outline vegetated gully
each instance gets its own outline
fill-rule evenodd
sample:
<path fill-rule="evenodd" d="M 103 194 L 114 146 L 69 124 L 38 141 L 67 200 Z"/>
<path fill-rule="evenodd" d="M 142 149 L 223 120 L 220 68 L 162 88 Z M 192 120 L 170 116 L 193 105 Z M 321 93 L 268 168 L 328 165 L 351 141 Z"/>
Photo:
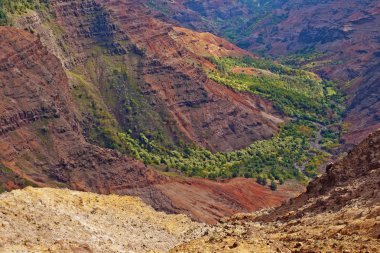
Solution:
<path fill-rule="evenodd" d="M 323 137 L 321 132 L 327 130 L 329 125 L 323 125 L 319 123 L 315 122 L 311 123 L 318 129 L 316 133 L 316 137 L 310 141 L 310 145 L 312 149 L 316 150 L 318 152 L 308 151 L 308 154 L 312 155 L 316 155 L 317 152 L 328 153 L 329 155 L 333 155 L 332 154 L 323 149 L 320 143 Z M 312 158 L 310 158 L 300 165 L 296 163 L 294 165 L 300 172 L 304 173 L 306 168 L 306 165 L 310 162 Z M 325 171 L 325 167 L 330 161 L 326 162 L 324 162 L 319 169 L 320 173 L 326 172 Z M 338 124 L 341 124 L 341 121 L 339 121 Z M 331 160 L 333 159 L 328 159 Z"/>

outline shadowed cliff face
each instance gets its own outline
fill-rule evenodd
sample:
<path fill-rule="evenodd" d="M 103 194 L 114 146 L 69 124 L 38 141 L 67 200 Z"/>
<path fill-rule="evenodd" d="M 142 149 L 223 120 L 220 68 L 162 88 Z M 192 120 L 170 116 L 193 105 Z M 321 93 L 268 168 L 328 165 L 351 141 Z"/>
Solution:
<path fill-rule="evenodd" d="M 172 213 L 185 213 L 197 220 L 213 223 L 218 218 L 238 212 L 245 212 L 278 205 L 291 196 L 297 195 L 297 190 L 292 190 L 289 186 L 285 186 L 275 193 L 259 185 L 252 179 L 236 179 L 224 182 L 213 182 L 208 180 L 175 178 L 165 176 L 137 161 L 112 150 L 105 149 L 88 143 L 83 136 L 81 127 L 75 113 L 77 109 L 71 99 L 69 91 L 69 81 L 58 58 L 52 55 L 41 43 L 37 37 L 27 32 L 8 27 L 0 27 L 0 160 L 1 190 L 10 190 L 28 185 L 66 187 L 77 190 L 107 194 L 114 193 L 139 196 L 147 203 L 157 209 Z"/>
<path fill-rule="evenodd" d="M 324 77 L 338 82 L 349 98 L 345 120 L 350 126 L 344 139 L 347 144 L 357 144 L 371 132 L 379 128 L 379 97 L 376 92 L 380 89 L 377 75 L 378 69 L 380 45 L 379 41 L 380 7 L 378 1 L 371 0 L 361 1 L 350 0 L 316 1 L 293 0 L 289 1 L 260 1 L 253 3 L 246 1 L 183 1 L 168 3 L 165 10 L 160 9 L 158 4 L 151 8 L 163 12 L 166 19 L 170 19 L 174 22 L 198 30 L 207 30 L 228 38 L 241 47 L 275 57 L 295 55 L 305 59 L 300 62 L 302 66 L 314 71 Z"/>
<path fill-rule="evenodd" d="M 351 125 L 344 138 L 347 144 L 357 144 L 369 134 L 380 126 L 379 115 L 380 110 L 378 93 L 380 89 L 378 73 L 380 59 L 378 53 L 380 47 L 379 40 L 380 32 L 377 28 L 380 23 L 380 6 L 378 1 L 337 1 L 316 2 L 290 1 L 276 11 L 287 17 L 277 24 L 272 25 L 264 21 L 253 32 L 250 38 L 250 49 L 259 50 L 265 49 L 269 54 L 276 56 L 312 51 L 322 53 L 314 59 L 304 62 L 320 75 L 337 81 L 345 91 L 349 98 L 345 121 Z M 254 42 L 259 36 L 262 43 Z"/>

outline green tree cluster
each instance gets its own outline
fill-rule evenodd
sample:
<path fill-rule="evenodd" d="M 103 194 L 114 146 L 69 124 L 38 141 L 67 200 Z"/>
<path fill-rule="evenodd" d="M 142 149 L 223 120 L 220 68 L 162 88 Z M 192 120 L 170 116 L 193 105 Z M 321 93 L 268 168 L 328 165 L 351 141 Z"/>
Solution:
<path fill-rule="evenodd" d="M 11 21 L 10 20 L 10 16 L 14 14 L 20 14 L 24 13 L 29 9 L 33 9 L 38 8 L 41 6 L 39 0 L 0 0 L 0 25 L 10 25 Z"/>
<path fill-rule="evenodd" d="M 209 59 L 218 67 L 215 71 L 209 72 L 209 77 L 215 81 L 239 91 L 248 91 L 259 95 L 273 102 L 277 109 L 289 116 L 318 122 L 325 123 L 331 120 L 325 116 L 329 112 L 334 113 L 333 106 L 331 99 L 328 95 L 333 89 L 333 87 L 326 87 L 326 83 L 315 74 L 299 69 L 295 69 L 267 60 L 253 58 L 249 57 L 239 58 L 228 58 L 213 58 Z M 247 69 L 246 73 L 243 71 L 233 71 L 238 67 Z M 258 73 L 249 75 L 249 69 Z"/>

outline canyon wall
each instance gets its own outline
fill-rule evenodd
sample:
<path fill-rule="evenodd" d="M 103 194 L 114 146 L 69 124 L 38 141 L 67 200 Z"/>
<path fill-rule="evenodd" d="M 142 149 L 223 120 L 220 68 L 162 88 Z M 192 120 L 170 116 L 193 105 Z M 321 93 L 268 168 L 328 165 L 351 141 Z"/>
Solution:
<path fill-rule="evenodd" d="M 37 186 L 68 187 L 75 190 L 95 192 L 105 194 L 116 193 L 122 195 L 136 195 L 155 208 L 170 213 L 186 213 L 194 219 L 212 223 L 218 218 L 238 212 L 252 211 L 264 207 L 276 206 L 288 198 L 297 194 L 298 190 L 294 190 L 289 186 L 283 186 L 277 193 L 257 184 L 254 179 L 235 179 L 223 182 L 217 182 L 201 179 L 189 179 L 164 175 L 138 161 L 113 150 L 102 148 L 87 142 L 83 133 L 75 104 L 72 99 L 70 91 L 69 80 L 59 59 L 50 53 L 37 37 L 28 32 L 9 27 L 0 27 L 0 98 L 0 148 L 1 190 L 11 190 L 30 185 Z"/>

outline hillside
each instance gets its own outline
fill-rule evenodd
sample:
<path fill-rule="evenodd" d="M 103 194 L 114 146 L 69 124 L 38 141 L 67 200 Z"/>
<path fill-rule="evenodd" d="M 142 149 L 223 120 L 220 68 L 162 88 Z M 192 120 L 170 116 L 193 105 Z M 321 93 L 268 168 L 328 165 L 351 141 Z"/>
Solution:
<path fill-rule="evenodd" d="M 272 192 L 269 188 L 260 185 L 253 179 L 236 179 L 219 182 L 196 178 L 188 178 L 175 174 L 159 172 L 155 168 L 114 150 L 104 148 L 91 144 L 85 139 L 75 105 L 70 94 L 69 80 L 58 58 L 51 54 L 41 43 L 37 37 L 28 32 L 9 27 L 0 27 L 0 140 L 0 191 L 7 191 L 31 185 L 38 186 L 68 187 L 72 189 L 106 194 L 135 195 L 140 197 L 154 208 L 171 213 L 185 213 L 197 220 L 212 223 L 218 218 L 240 212 L 254 211 L 263 207 L 277 206 L 285 200 L 297 194 L 302 188 L 289 185 L 280 186 L 278 192 Z"/>
<path fill-rule="evenodd" d="M 307 192 L 278 208 L 264 212 L 259 212 L 252 215 L 238 215 L 229 219 L 225 219 L 216 227 L 214 232 L 178 247 L 172 252 L 252 252 L 312 252 L 379 252 L 380 244 L 379 238 L 380 232 L 379 222 L 380 208 L 380 194 L 379 190 L 380 182 L 380 129 L 370 136 L 344 158 L 328 167 L 327 173 L 314 181 L 308 187 Z"/>
<path fill-rule="evenodd" d="M 325 78 L 331 79 L 338 83 L 347 96 L 347 109 L 345 115 L 345 124 L 348 131 L 343 138 L 347 145 L 357 144 L 380 126 L 379 115 L 379 78 L 378 74 L 379 50 L 379 35 L 380 9 L 378 1 L 371 0 L 363 1 L 347 1 L 343 0 L 323 1 L 276 0 L 272 1 L 263 0 L 257 1 L 189 1 L 185 0 L 176 2 L 161 0 L 163 1 L 147 1 L 151 9 L 160 12 L 163 19 L 199 31 L 210 31 L 233 42 L 241 47 L 314 72 Z"/>
<path fill-rule="evenodd" d="M 379 240 L 380 230 L 379 224 L 380 206 L 379 180 L 380 176 L 380 130 L 373 134 L 345 157 L 328 167 L 327 173 L 312 182 L 305 193 L 279 208 L 263 211 L 252 214 L 241 214 L 220 220 L 215 226 L 207 226 L 192 221 L 184 215 L 169 215 L 157 212 L 136 198 L 112 195 L 106 196 L 97 194 L 47 188 L 38 189 L 28 188 L 0 195 L 0 252 L 23 252 L 27 251 L 48 252 L 128 252 L 132 250 L 138 252 L 272 252 L 379 252 L 380 244 Z"/>

